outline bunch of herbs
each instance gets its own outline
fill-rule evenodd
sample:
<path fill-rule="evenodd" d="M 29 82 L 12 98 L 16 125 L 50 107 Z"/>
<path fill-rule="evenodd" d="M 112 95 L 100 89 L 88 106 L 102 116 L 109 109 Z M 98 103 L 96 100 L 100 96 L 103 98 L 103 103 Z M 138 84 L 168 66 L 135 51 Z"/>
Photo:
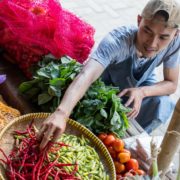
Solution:
<path fill-rule="evenodd" d="M 81 100 L 78 102 L 71 115 L 71 119 L 72 118 L 84 125 L 96 134 L 103 132 L 111 132 L 115 133 L 118 137 L 122 137 L 125 131 L 128 127 L 128 120 L 126 114 L 130 110 L 123 106 L 120 98 L 115 95 L 120 91 L 117 87 L 109 86 L 105 85 L 100 78 L 94 82 Z M 42 111 L 47 112 L 51 112 L 55 111 L 61 100 L 66 90 L 75 77 L 80 72 L 82 68 L 82 64 L 80 64 L 76 61 L 68 57 L 64 57 L 58 60 L 55 60 L 49 57 L 44 57 L 43 61 L 40 62 L 38 68 L 35 70 L 33 78 L 31 81 L 23 82 L 19 87 L 20 92 L 26 96 L 30 101 L 39 105 Z"/>

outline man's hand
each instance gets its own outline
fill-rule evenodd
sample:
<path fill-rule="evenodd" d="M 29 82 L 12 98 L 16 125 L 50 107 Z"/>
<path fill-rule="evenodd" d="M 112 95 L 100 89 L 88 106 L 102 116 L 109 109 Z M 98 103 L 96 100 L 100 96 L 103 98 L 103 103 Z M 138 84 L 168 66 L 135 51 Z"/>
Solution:
<path fill-rule="evenodd" d="M 144 97 L 144 94 L 141 88 L 129 88 L 125 89 L 117 95 L 120 97 L 125 96 L 123 95 L 129 96 L 129 97 L 126 103 L 125 102 L 125 106 L 133 105 L 132 106 L 132 111 L 127 114 L 127 115 L 129 118 L 133 118 L 137 117 L 138 114 L 140 110 L 142 101 Z"/>
<path fill-rule="evenodd" d="M 65 130 L 66 126 L 66 121 L 79 100 L 82 98 L 89 87 L 102 73 L 104 69 L 104 67 L 99 63 L 95 60 L 92 59 L 88 61 L 87 62 L 80 73 L 79 73 L 70 85 L 66 91 L 57 110 L 48 118 L 43 123 L 39 133 L 39 139 L 41 140 L 40 149 L 42 149 L 46 146 L 49 141 L 56 141 L 59 137 Z"/>
<path fill-rule="evenodd" d="M 66 121 L 67 117 L 59 110 L 57 110 L 49 116 L 43 123 L 41 127 L 39 132 L 38 137 L 41 141 L 40 148 L 41 150 L 47 145 L 49 141 L 53 141 L 53 142 L 57 141 L 60 135 L 65 131 L 66 125 Z"/>

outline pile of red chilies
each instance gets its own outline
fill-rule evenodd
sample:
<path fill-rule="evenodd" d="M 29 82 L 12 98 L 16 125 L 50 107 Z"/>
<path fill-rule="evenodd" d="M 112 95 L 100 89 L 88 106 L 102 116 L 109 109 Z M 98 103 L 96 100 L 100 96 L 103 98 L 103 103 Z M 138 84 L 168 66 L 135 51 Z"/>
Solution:
<path fill-rule="evenodd" d="M 16 131 L 15 132 L 15 145 L 9 156 L 6 156 L 6 155 L 2 149 L 0 149 L 0 151 L 3 155 L 5 160 L 1 159 L 0 160 L 5 165 L 7 178 L 11 180 L 45 180 L 49 179 L 58 180 L 77 180 L 81 179 L 75 176 L 75 175 L 78 169 L 78 164 L 76 163 L 68 163 L 70 164 L 62 163 L 58 162 L 59 156 L 57 152 L 62 146 L 69 146 L 63 143 L 49 143 L 45 148 L 44 150 L 40 152 L 39 147 L 39 142 L 36 136 L 35 130 L 30 125 L 24 132 Z M 65 171 L 64 167 L 66 166 L 74 166 L 74 167 L 71 173 Z M 48 153 L 54 154 L 53 155 L 53 160 L 49 158 Z M 51 146 L 50 150 L 48 147 Z"/>

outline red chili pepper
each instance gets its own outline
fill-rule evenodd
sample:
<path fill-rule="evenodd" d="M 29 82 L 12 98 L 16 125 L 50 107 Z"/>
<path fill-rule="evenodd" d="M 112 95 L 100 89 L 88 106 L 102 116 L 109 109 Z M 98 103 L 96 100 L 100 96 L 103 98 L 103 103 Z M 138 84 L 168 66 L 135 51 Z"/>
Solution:
<path fill-rule="evenodd" d="M 15 175 L 22 180 L 27 180 L 19 174 L 20 173 L 14 172 Z"/>
<path fill-rule="evenodd" d="M 49 163 L 47 168 L 46 166 L 46 168 L 42 170 L 41 175 L 45 174 L 46 172 L 54 166 L 55 166 L 55 164 L 58 160 L 59 156 L 56 156 L 58 157 L 54 160 L 54 162 Z"/>
<path fill-rule="evenodd" d="M 57 171 L 55 175 L 55 180 L 59 180 L 58 176 L 59 172 Z"/>
<path fill-rule="evenodd" d="M 6 173 L 8 178 L 11 180 L 40 180 L 38 179 L 45 180 L 50 178 L 55 179 L 61 179 L 65 180 L 69 179 L 74 180 L 79 180 L 79 178 L 75 177 L 75 173 L 76 173 L 78 168 L 78 164 L 77 163 L 73 164 L 69 163 L 59 163 L 58 161 L 59 157 L 58 153 L 53 152 L 54 148 L 58 151 L 64 146 L 69 146 L 63 143 L 54 143 L 50 142 L 43 150 L 44 151 L 39 152 L 39 142 L 36 137 L 35 132 L 31 123 L 31 127 L 27 127 L 26 131 L 20 132 L 22 131 L 16 131 L 16 136 L 20 135 L 23 136 L 19 141 L 17 146 L 11 151 L 9 156 L 6 156 L 6 155 L 2 149 L 0 149 L 0 151 L 6 159 L 0 159 L 1 162 L 6 165 L 7 169 Z M 70 172 L 68 173 L 62 168 L 66 166 L 74 166 L 74 169 Z M 52 153 L 55 157 L 53 161 L 49 158 L 48 153 Z M 50 146 L 54 147 L 48 151 L 49 147 Z"/>
<path fill-rule="evenodd" d="M 0 147 L 0 151 L 6 159 L 8 163 L 10 160 L 9 159 L 1 148 Z"/>

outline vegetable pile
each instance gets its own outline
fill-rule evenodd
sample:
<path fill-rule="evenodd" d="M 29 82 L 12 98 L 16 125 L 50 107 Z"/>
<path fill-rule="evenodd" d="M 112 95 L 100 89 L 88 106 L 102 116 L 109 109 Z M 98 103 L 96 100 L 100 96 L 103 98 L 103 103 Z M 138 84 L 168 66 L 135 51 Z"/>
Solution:
<path fill-rule="evenodd" d="M 125 114 L 130 110 L 123 106 L 119 97 L 115 96 L 119 91 L 119 89 L 115 87 L 111 86 L 106 86 L 99 78 L 91 86 L 83 98 L 79 101 L 71 115 L 71 119 L 72 118 L 84 125 L 96 134 L 98 134 L 101 132 L 114 132 L 118 137 L 123 136 L 125 131 L 128 127 L 128 120 Z M 52 112 L 56 109 L 60 102 L 62 97 L 66 90 L 69 85 L 82 68 L 82 65 L 77 62 L 76 61 L 66 57 L 61 58 L 60 60 L 53 61 L 50 57 L 45 57 L 43 61 L 39 64 L 40 68 L 36 71 L 34 75 L 33 80 L 22 83 L 19 88 L 20 92 L 31 101 L 39 105 L 42 111 L 48 112 Z"/>
<path fill-rule="evenodd" d="M 53 0 L 33 1 L 35 0 L 0 0 L 0 30 L 1 28 L 0 35 L 1 39 L 0 43 L 0 47 L 4 49 L 14 63 L 18 64 L 19 66 L 28 77 L 31 75 L 29 70 L 31 66 L 41 60 L 42 56 L 50 53 L 54 56 L 58 58 L 67 55 L 77 59 L 81 63 L 86 60 L 94 44 L 94 34 L 95 30 L 92 26 L 81 19 L 74 14 L 62 8 L 62 7 L 59 1 Z"/>
<path fill-rule="evenodd" d="M 101 179 L 104 180 L 108 180 L 109 176 L 107 175 L 98 155 L 90 144 L 88 140 L 82 136 L 83 137 L 77 137 L 74 135 L 68 135 L 64 134 L 59 140 L 59 142 L 55 143 L 50 142 L 43 151 L 39 152 L 39 142 L 37 139 L 35 130 L 34 126 L 30 126 L 24 131 L 15 131 L 14 135 L 15 141 L 15 146 L 8 157 L 1 148 L 0 151 L 4 156 L 6 160 L 0 159 L 5 166 L 7 178 L 13 180 L 17 179 L 24 180 L 39 180 L 37 179 L 45 180 L 49 179 L 58 180 L 78 180 L 82 179 L 86 180 L 90 179 L 97 180 Z"/>
<path fill-rule="evenodd" d="M 146 175 L 145 174 L 145 173 L 141 168 L 140 170 L 139 164 L 137 160 L 131 157 L 131 152 L 128 150 L 124 148 L 125 144 L 123 140 L 119 138 L 118 138 L 112 134 L 110 134 L 102 133 L 98 135 L 99 138 L 104 144 L 107 148 L 114 162 L 115 167 L 117 176 L 117 180 L 122 180 L 127 178 L 128 177 L 133 177 L 138 179 L 142 179 L 142 176 Z"/>
<path fill-rule="evenodd" d="M 39 151 L 39 143 L 35 135 L 35 131 L 31 128 L 28 128 L 26 131 L 22 132 L 16 131 L 14 135 L 15 139 L 15 146 L 8 157 L 5 154 L 0 148 L 1 153 L 2 152 L 6 159 L 6 161 L 5 161 L 1 159 L 1 160 L 5 165 L 6 163 L 6 174 L 8 178 L 13 180 L 17 179 L 26 180 L 30 179 L 35 180 L 40 178 L 43 180 L 47 179 L 48 177 L 52 177 L 55 179 L 59 179 L 59 177 L 63 177 L 77 179 L 74 175 L 76 173 L 77 169 L 77 165 L 76 163 L 72 164 L 72 163 L 67 164 L 61 163 L 58 162 L 59 155 L 56 153 L 54 153 L 54 158 L 49 158 L 47 151 Z M 64 166 L 74 166 L 74 170 L 72 173 L 68 173 L 64 170 L 63 169 Z M 63 146 L 67 145 L 63 143 L 57 143 L 52 147 L 58 150 Z M 50 146 L 50 144 L 47 145 Z M 52 150 L 49 151 L 52 152 Z"/>
<path fill-rule="evenodd" d="M 69 163 L 76 162 L 78 165 L 78 170 L 76 174 L 76 176 L 80 177 L 84 180 L 101 180 L 99 179 L 105 180 L 109 180 L 109 176 L 108 176 L 100 159 L 95 149 L 91 146 L 89 141 L 88 139 L 83 137 L 84 136 L 78 137 L 74 135 L 64 134 L 60 137 L 59 141 L 67 144 L 70 146 L 65 146 L 60 149 L 58 153 L 60 156 L 60 162 L 65 163 Z M 73 170 L 73 166 L 64 167 L 67 171 L 68 172 Z"/>

